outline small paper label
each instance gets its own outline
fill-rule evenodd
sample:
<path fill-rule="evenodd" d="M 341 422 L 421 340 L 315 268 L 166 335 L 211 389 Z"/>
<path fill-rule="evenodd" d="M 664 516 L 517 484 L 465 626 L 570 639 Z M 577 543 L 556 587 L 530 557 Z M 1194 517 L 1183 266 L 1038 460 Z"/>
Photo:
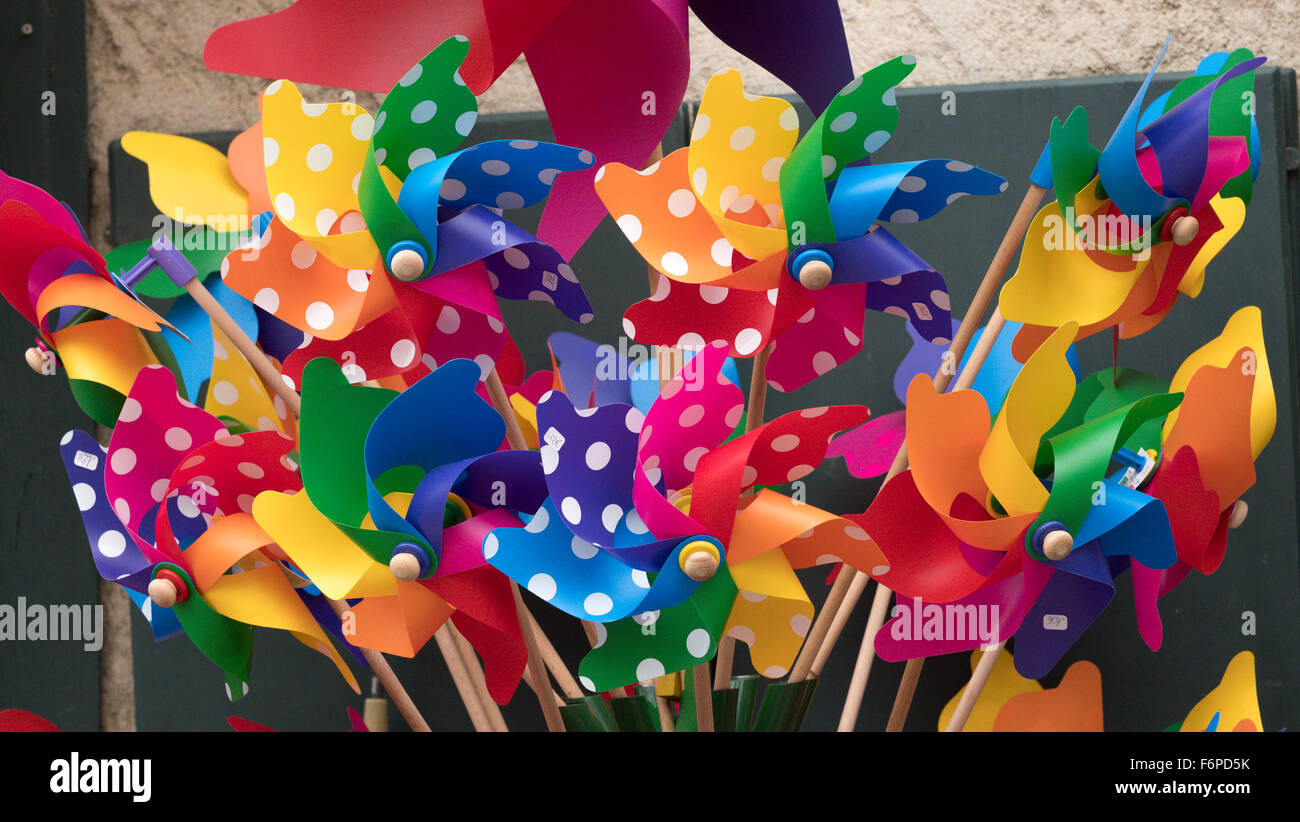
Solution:
<path fill-rule="evenodd" d="M 74 458 L 74 464 L 87 470 L 95 471 L 98 465 L 99 457 L 93 454 L 78 450 Z"/>
<path fill-rule="evenodd" d="M 542 283 L 549 291 L 555 291 L 558 286 L 558 277 L 556 273 L 548 271 L 544 271 L 542 275 Z"/>
<path fill-rule="evenodd" d="M 562 447 L 565 442 L 565 438 L 554 427 L 550 427 L 545 433 L 543 437 L 544 442 L 558 452 Z"/>
<path fill-rule="evenodd" d="M 1068 629 L 1068 618 L 1064 615 L 1056 615 L 1048 614 L 1043 617 L 1043 630 L 1063 631 Z"/>

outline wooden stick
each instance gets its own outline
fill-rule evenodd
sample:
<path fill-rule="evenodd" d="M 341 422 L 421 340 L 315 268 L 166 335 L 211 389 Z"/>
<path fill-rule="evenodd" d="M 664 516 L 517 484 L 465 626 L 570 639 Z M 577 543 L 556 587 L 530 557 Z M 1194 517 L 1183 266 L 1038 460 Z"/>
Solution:
<path fill-rule="evenodd" d="M 714 732 L 714 717 L 713 713 L 711 679 L 708 661 L 696 666 L 692 669 L 695 701 L 696 705 L 697 732 Z"/>
<path fill-rule="evenodd" d="M 457 629 L 452 621 L 448 620 L 445 624 L 454 639 L 456 647 L 470 674 L 480 701 L 488 717 L 492 732 L 504 732 L 508 730 L 499 707 L 489 694 L 484 673 L 477 656 L 472 646 Z"/>
<path fill-rule="evenodd" d="M 535 616 L 525 607 L 523 613 L 529 621 L 537 637 L 545 665 L 567 698 L 579 698 L 583 697 L 583 692 L 576 680 L 567 668 L 564 662 L 537 622 Z"/>
<path fill-rule="evenodd" d="M 882 596 L 877 595 L 874 599 L 863 639 L 855 665 L 845 703 L 837 729 L 841 732 L 852 732 L 855 728 L 870 671 L 875 658 L 874 645 L 876 636 L 885 619 L 890 600 L 888 595 Z M 865 575 L 860 575 L 854 580 L 863 579 L 870 579 Z"/>
<path fill-rule="evenodd" d="M 897 732 L 902 730 L 905 724 L 917 683 L 919 679 L 924 658 L 908 660 L 886 728 L 886 732 Z M 870 652 L 874 654 L 874 648 Z"/>
<path fill-rule="evenodd" d="M 204 286 L 198 277 L 193 277 L 183 287 L 244 356 L 262 379 L 284 402 L 295 417 L 301 416 L 301 397 L 289 386 L 266 354 L 262 352 Z"/>
<path fill-rule="evenodd" d="M 943 732 L 958 732 L 962 731 L 985 685 L 995 666 L 997 659 L 1005 646 L 1005 641 L 996 644 L 990 648 L 984 650 L 972 676 L 962 693 L 954 713 Z"/>
<path fill-rule="evenodd" d="M 765 374 L 767 361 L 770 355 L 771 345 L 762 348 L 754 358 L 748 394 L 745 434 L 748 434 L 763 424 L 767 386 Z M 729 688 L 732 673 L 736 639 L 725 635 L 720 639 L 716 661 L 713 685 L 714 691 Z"/>
<path fill-rule="evenodd" d="M 970 304 L 949 347 L 945 361 L 960 362 L 971 339 L 981 323 L 1000 286 L 1002 278 L 1047 190 L 1031 183 Z M 829 639 L 832 647 L 839 637 L 828 638 L 829 630 L 840 608 L 854 609 L 858 600 L 849 600 L 847 594 L 853 579 L 859 572 L 846 565 L 842 570 L 811 630 L 790 677 L 790 681 L 800 681 L 810 674 L 813 661 L 821 651 L 822 643 Z M 880 487 L 907 467 L 905 442 Z M 934 381 L 937 392 L 945 391 L 952 377 L 950 369 L 941 368 Z"/>
<path fill-rule="evenodd" d="M 475 731 L 482 732 L 491 731 L 491 725 L 470 675 L 454 639 L 445 622 L 435 633 L 435 639 L 450 672 L 455 686 L 468 713 Z"/>
<path fill-rule="evenodd" d="M 382 654 L 367 648 L 359 648 L 364 658 L 371 668 L 373 673 L 380 681 L 385 691 L 392 700 L 411 729 L 418 732 L 431 732 L 430 728 Z M 334 611 L 342 618 L 348 609 L 346 603 L 334 600 L 328 600 Z"/>

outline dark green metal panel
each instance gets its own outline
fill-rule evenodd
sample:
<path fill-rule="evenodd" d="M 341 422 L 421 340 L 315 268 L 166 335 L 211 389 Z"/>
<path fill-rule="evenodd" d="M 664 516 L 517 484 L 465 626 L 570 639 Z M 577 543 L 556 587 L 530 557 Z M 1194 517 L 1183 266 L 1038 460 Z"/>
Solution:
<path fill-rule="evenodd" d="M 5 375 L 0 397 L 0 417 L 5 423 L 0 449 L 0 605 L 16 607 L 21 596 L 30 604 L 97 604 L 97 577 L 58 450 L 59 439 L 71 428 L 90 423 L 80 414 L 63 377 L 38 377 L 23 364 L 23 351 L 34 342 L 34 329 L 6 305 L 0 312 L 0 348 Z M 89 176 L 86 160 L 86 82 L 83 3 L 78 0 L 12 0 L 0 5 L 0 104 L 7 116 L 0 123 L 0 170 L 42 186 L 68 204 L 83 221 L 87 217 Z M 79 641 L 0 641 L 0 709 L 14 707 L 38 712 L 66 730 L 96 730 L 99 723 L 98 654 L 86 651 Z"/>

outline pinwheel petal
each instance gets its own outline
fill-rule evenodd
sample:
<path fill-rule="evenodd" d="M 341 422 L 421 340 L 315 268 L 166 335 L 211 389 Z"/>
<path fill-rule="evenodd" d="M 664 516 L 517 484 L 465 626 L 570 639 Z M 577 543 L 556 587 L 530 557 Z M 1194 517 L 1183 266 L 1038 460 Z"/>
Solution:
<path fill-rule="evenodd" d="M 226 230 L 249 215 L 249 195 L 236 179 L 224 154 L 206 143 L 183 136 L 136 131 L 130 131 L 121 137 L 122 150 L 147 164 L 151 198 L 158 212 L 180 223 L 205 225 Z"/>

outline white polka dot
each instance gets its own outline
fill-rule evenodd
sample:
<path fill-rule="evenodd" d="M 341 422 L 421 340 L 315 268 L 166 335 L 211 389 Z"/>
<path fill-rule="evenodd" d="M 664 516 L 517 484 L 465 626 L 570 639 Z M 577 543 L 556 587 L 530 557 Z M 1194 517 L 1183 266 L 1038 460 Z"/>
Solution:
<path fill-rule="evenodd" d="M 791 617 L 790 624 L 791 630 L 798 636 L 802 637 L 806 636 L 811 626 L 811 621 L 808 616 L 801 614 L 796 614 Z"/>
<path fill-rule="evenodd" d="M 707 114 L 700 114 L 696 119 L 692 130 L 691 137 L 691 141 L 697 141 L 705 135 L 709 128 L 711 121 Z"/>
<path fill-rule="evenodd" d="M 143 409 L 141 404 L 136 398 L 128 397 L 125 401 L 119 414 L 118 419 L 118 423 L 126 423 L 133 422 L 141 416 Z"/>
<path fill-rule="evenodd" d="M 594 163 L 595 157 L 592 152 L 585 150 L 581 150 L 578 154 L 579 161 L 585 165 L 590 165 Z"/>
<path fill-rule="evenodd" d="M 750 147 L 754 142 L 756 135 L 754 128 L 750 126 L 742 126 L 734 131 L 730 137 L 729 144 L 731 149 L 737 151 L 742 151 Z"/>
<path fill-rule="evenodd" d="M 645 419 L 644 414 L 638 409 L 632 406 L 628 411 L 625 417 L 625 424 L 628 430 L 632 433 L 640 433 Z"/>
<path fill-rule="evenodd" d="M 310 304 L 305 313 L 305 318 L 308 325 L 312 328 L 318 331 L 326 329 L 334 322 L 334 313 L 332 308 L 327 303 L 318 301 Z"/>
<path fill-rule="evenodd" d="M 678 348 L 689 349 L 702 349 L 705 344 L 704 338 L 698 332 L 687 332 L 679 337 L 677 344 Z"/>
<path fill-rule="evenodd" d="M 374 151 L 374 156 L 376 164 L 383 165 L 386 158 L 387 152 L 386 148 L 379 148 Z"/>
<path fill-rule="evenodd" d="M 277 141 L 269 137 L 263 137 L 263 149 L 264 165 L 268 167 L 272 166 L 278 158 L 279 154 L 279 147 Z"/>
<path fill-rule="evenodd" d="M 464 112 L 458 116 L 455 125 L 456 132 L 462 136 L 468 136 L 473 128 L 477 118 L 477 111 L 472 110 Z"/>
<path fill-rule="evenodd" d="M 484 539 L 482 547 L 483 555 L 485 559 L 490 559 L 495 556 L 499 549 L 499 538 L 494 534 L 489 532 Z"/>
<path fill-rule="evenodd" d="M 710 248 L 710 255 L 715 264 L 722 267 L 730 268 L 732 264 L 734 248 L 726 238 L 719 238 L 713 242 Z"/>
<path fill-rule="evenodd" d="M 494 176 L 504 176 L 510 172 L 510 165 L 504 161 L 497 159 L 491 159 L 481 163 L 481 168 L 484 173 Z"/>
<path fill-rule="evenodd" d="M 611 503 L 604 508 L 601 515 L 602 524 L 607 532 L 614 533 L 623 515 L 623 510 L 619 505 Z"/>
<path fill-rule="evenodd" d="M 243 475 L 251 479 L 262 479 L 265 475 L 265 471 L 260 465 L 250 462 L 242 462 L 238 464 L 237 469 Z"/>
<path fill-rule="evenodd" d="M 888 131 L 878 130 L 868 135 L 864 141 L 864 150 L 869 153 L 873 153 L 879 150 L 889 139 L 891 135 Z"/>
<path fill-rule="evenodd" d="M 679 253 L 670 251 L 664 254 L 661 260 L 661 266 L 663 271 L 670 275 L 679 277 L 687 275 L 688 270 L 688 264 L 684 257 Z"/>
<path fill-rule="evenodd" d="M 519 194 L 514 192 L 506 191 L 497 195 L 495 203 L 498 207 L 504 209 L 518 209 L 523 207 L 525 202 L 524 198 Z"/>
<path fill-rule="evenodd" d="M 772 450 L 783 453 L 791 451 L 798 447 L 800 440 L 798 436 L 794 434 L 784 434 L 773 439 L 771 446 Z"/>
<path fill-rule="evenodd" d="M 329 145 L 323 143 L 319 143 L 312 146 L 308 151 L 306 157 L 306 163 L 309 169 L 315 172 L 323 172 L 329 167 L 333 159 L 333 152 Z"/>
<path fill-rule="evenodd" d="M 183 428 L 177 427 L 172 427 L 165 432 L 164 439 L 167 445 L 173 449 L 179 451 L 183 451 L 189 449 L 193 444 L 193 439 L 190 433 Z"/>
<path fill-rule="evenodd" d="M 830 124 L 830 129 L 832 132 L 841 133 L 846 131 L 853 127 L 857 119 L 856 113 L 852 111 L 847 111 L 840 114 L 833 119 Z"/>
<path fill-rule="evenodd" d="M 762 673 L 765 677 L 774 679 L 782 677 L 788 672 L 788 669 L 779 665 L 773 665 L 766 668 Z"/>
<path fill-rule="evenodd" d="M 124 551 L 126 547 L 126 540 L 124 535 L 120 531 L 110 530 L 101 534 L 97 541 L 97 549 L 101 555 L 112 558 L 120 556 Z"/>
<path fill-rule="evenodd" d="M 254 300 L 255 305 L 270 313 L 274 314 L 279 306 L 279 295 L 273 288 L 263 288 L 256 293 Z"/>
<path fill-rule="evenodd" d="M 757 603 L 767 600 L 767 595 L 743 589 L 741 589 L 740 594 L 748 601 Z"/>
<path fill-rule="evenodd" d="M 194 500 L 188 496 L 182 495 L 176 498 L 176 504 L 178 512 L 183 516 L 189 519 L 193 519 L 199 516 L 200 511 Z"/>
<path fill-rule="evenodd" d="M 321 235 L 327 235 L 337 220 L 337 215 L 334 210 L 327 208 L 323 208 L 318 211 L 314 221 L 317 232 Z"/>
<path fill-rule="evenodd" d="M 822 155 L 821 162 L 823 177 L 829 177 L 835 171 L 837 164 L 835 158 L 830 155 Z"/>
<path fill-rule="evenodd" d="M 525 527 L 525 530 L 530 533 L 539 533 L 545 530 L 549 524 L 549 512 L 545 507 L 539 509 Z"/>
<path fill-rule="evenodd" d="M 597 691 L 595 684 L 590 678 L 579 675 L 578 680 L 582 687 L 588 691 L 593 692 Z"/>
<path fill-rule="evenodd" d="M 889 88 L 882 94 L 881 98 L 883 103 L 888 106 L 896 106 L 896 88 Z"/>
<path fill-rule="evenodd" d="M 752 646 L 755 641 L 755 635 L 752 629 L 743 625 L 733 625 L 727 632 L 727 636 L 731 637 Z"/>
<path fill-rule="evenodd" d="M 137 459 L 135 452 L 129 448 L 119 448 L 114 450 L 110 458 L 110 466 L 114 472 L 120 475 L 128 474 L 136 465 Z"/>
<path fill-rule="evenodd" d="M 691 427 L 700 422 L 703 418 L 706 410 L 702 404 L 693 404 L 684 409 L 680 415 L 678 422 L 683 427 Z"/>
<path fill-rule="evenodd" d="M 395 342 L 390 351 L 390 359 L 394 366 L 400 368 L 404 368 L 408 366 L 413 362 L 416 352 L 416 347 L 413 341 L 408 339 L 403 339 Z"/>
<path fill-rule="evenodd" d="M 240 510 L 247 513 L 251 511 L 252 506 L 254 502 L 254 497 L 249 494 L 240 494 L 236 500 Z"/>
<path fill-rule="evenodd" d="M 746 356 L 757 350 L 761 344 L 763 339 L 761 332 L 753 328 L 745 328 L 738 333 L 735 339 L 734 347 L 738 354 Z"/>
<path fill-rule="evenodd" d="M 459 180 L 452 178 L 444 178 L 440 190 L 440 197 L 445 200 L 450 201 L 455 201 L 463 198 L 467 194 L 467 189 L 464 183 Z"/>
<path fill-rule="evenodd" d="M 677 189 L 668 197 L 667 206 L 669 211 L 674 217 L 683 218 L 689 215 L 693 212 L 696 202 L 696 196 L 690 190 L 684 189 Z"/>
<path fill-rule="evenodd" d="M 408 167 L 412 170 L 437 159 L 436 154 L 433 150 L 427 147 L 420 147 L 411 152 L 408 158 Z"/>
<path fill-rule="evenodd" d="M 548 601 L 554 597 L 557 590 L 557 586 L 554 578 L 547 574 L 543 573 L 538 573 L 529 579 L 527 587 L 530 592 L 542 599 Z"/>
<path fill-rule="evenodd" d="M 645 524 L 637 511 L 634 509 L 628 512 L 626 520 L 626 525 L 629 531 L 634 534 L 641 535 L 648 532 L 648 528 Z"/>
<path fill-rule="evenodd" d="M 686 639 L 686 648 L 691 655 L 696 658 L 702 658 L 707 655 L 712 643 L 711 637 L 708 631 L 703 628 L 696 628 L 689 633 Z"/>
<path fill-rule="evenodd" d="M 708 174 L 704 166 L 697 167 L 692 175 L 692 184 L 697 194 L 703 195 L 707 188 Z"/>
<path fill-rule="evenodd" d="M 706 303 L 713 305 L 719 304 L 725 300 L 729 293 L 729 288 L 710 285 L 701 285 L 699 288 L 699 293 L 702 300 Z"/>
<path fill-rule="evenodd" d="M 919 214 L 914 209 L 897 209 L 889 216 L 889 221 L 893 223 L 914 223 L 919 221 Z"/>
<path fill-rule="evenodd" d="M 572 553 L 578 558 L 585 560 L 593 558 L 600 551 L 597 547 L 577 536 L 573 536 L 570 545 Z"/>
<path fill-rule="evenodd" d="M 956 172 L 964 172 L 972 170 L 974 167 L 970 164 L 961 161 L 951 160 L 945 164 L 946 169 Z"/>
<path fill-rule="evenodd" d="M 610 612 L 613 607 L 613 601 L 609 596 L 603 593 L 598 592 L 591 594 L 585 598 L 583 606 L 585 611 L 590 615 L 595 616 L 602 616 Z"/>
<path fill-rule="evenodd" d="M 753 484 L 757 478 L 757 470 L 750 465 L 746 465 L 742 477 L 742 488 Z"/>
<path fill-rule="evenodd" d="M 580 524 L 582 516 L 581 506 L 574 497 L 570 496 L 564 498 L 561 504 L 561 512 L 565 520 L 574 525 Z"/>
<path fill-rule="evenodd" d="M 461 324 L 461 319 L 459 314 L 453 306 L 449 305 L 444 305 L 440 312 L 436 322 L 436 326 L 438 330 L 445 334 L 453 334 L 458 330 Z"/>
<path fill-rule="evenodd" d="M 398 80 L 398 85 L 404 87 L 408 87 L 415 83 L 422 76 L 423 66 L 421 63 L 416 63 Z"/>
<path fill-rule="evenodd" d="M 274 202 L 276 212 L 283 220 L 290 221 L 293 219 L 296 212 L 294 200 L 290 194 L 286 192 L 281 192 L 276 197 Z"/>
<path fill-rule="evenodd" d="M 271 96 L 281 90 L 284 80 L 276 80 L 269 84 L 264 92 L 265 96 Z"/>
<path fill-rule="evenodd" d="M 657 678 L 664 675 L 666 671 L 662 662 L 653 658 L 647 658 L 639 662 L 636 668 L 635 676 L 638 681 L 645 681 Z"/>
<path fill-rule="evenodd" d="M 89 484 L 83 483 L 78 483 L 73 486 L 73 489 L 79 509 L 84 512 L 90 510 L 94 505 L 96 501 L 96 495 L 94 490 Z"/>
<path fill-rule="evenodd" d="M 212 395 L 216 402 L 222 405 L 233 405 L 239 400 L 239 393 L 237 388 L 229 381 L 223 380 L 216 383 L 212 388 Z"/>
<path fill-rule="evenodd" d="M 791 107 L 784 110 L 779 117 L 779 124 L 782 129 L 789 131 L 794 131 L 798 129 L 799 123 L 797 112 Z"/>
<path fill-rule="evenodd" d="M 744 405 L 738 403 L 729 410 L 725 416 L 724 422 L 727 427 L 734 429 L 739 424 L 740 420 L 744 413 Z"/>
<path fill-rule="evenodd" d="M 611 449 L 605 442 L 595 442 L 589 446 L 586 452 L 585 458 L 588 468 L 594 471 L 598 471 L 604 468 L 609 462 L 611 458 Z"/>
<path fill-rule="evenodd" d="M 368 113 L 363 111 L 354 118 L 350 125 L 350 131 L 355 140 L 362 141 L 368 141 L 371 137 L 375 129 L 375 119 Z"/>
<path fill-rule="evenodd" d="M 710 450 L 706 447 L 701 446 L 690 450 L 684 455 L 683 462 L 684 467 L 689 471 L 695 471 L 699 461 Z"/>
<path fill-rule="evenodd" d="M 792 482 L 805 476 L 814 470 L 814 466 L 802 464 L 794 467 L 787 473 L 787 481 Z"/>
<path fill-rule="evenodd" d="M 411 110 L 410 117 L 412 122 L 418 124 L 426 123 L 434 117 L 437 111 L 437 105 L 435 101 L 431 100 L 424 100 L 415 105 Z"/>
<path fill-rule="evenodd" d="M 869 537 L 865 530 L 856 525 L 849 525 L 844 528 L 844 534 L 848 537 L 858 541 L 868 541 Z"/>
<path fill-rule="evenodd" d="M 812 360 L 812 366 L 818 375 L 822 375 L 833 369 L 836 365 L 835 357 L 828 352 L 823 351 L 815 354 Z"/>
<path fill-rule="evenodd" d="M 363 293 L 367 291 L 370 283 L 369 274 L 366 270 L 358 269 L 349 269 L 346 276 L 348 285 L 354 292 Z"/>
<path fill-rule="evenodd" d="M 310 267 L 316 260 L 317 253 L 314 247 L 305 241 L 300 241 L 292 248 L 290 257 L 292 264 L 299 269 L 305 269 Z"/>
<path fill-rule="evenodd" d="M 634 243 L 640 239 L 642 232 L 642 225 L 639 219 L 635 215 L 627 214 L 617 218 L 616 223 L 630 241 Z"/>

